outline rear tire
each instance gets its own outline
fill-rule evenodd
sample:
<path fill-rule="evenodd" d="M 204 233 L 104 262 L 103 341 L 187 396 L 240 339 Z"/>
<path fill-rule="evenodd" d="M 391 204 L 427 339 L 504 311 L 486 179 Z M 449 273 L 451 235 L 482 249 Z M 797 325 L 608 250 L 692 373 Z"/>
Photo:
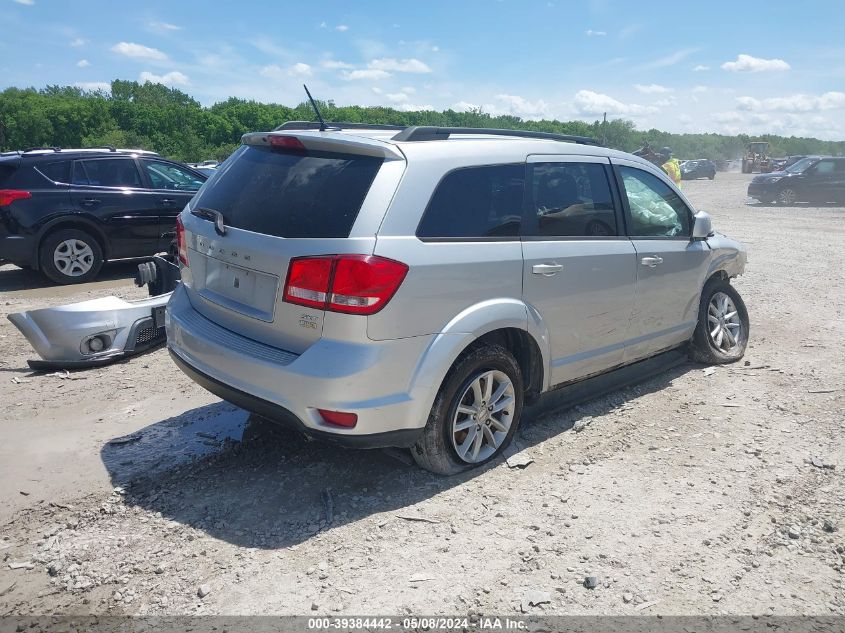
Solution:
<path fill-rule="evenodd" d="M 39 258 L 40 268 L 44 275 L 54 282 L 65 285 L 89 282 L 97 276 L 104 262 L 102 250 L 97 240 L 91 234 L 79 229 L 60 229 L 46 236 L 41 242 Z"/>
<path fill-rule="evenodd" d="M 735 362 L 742 358 L 747 347 L 749 332 L 749 320 L 746 307 L 740 295 L 726 280 L 715 278 L 707 282 L 702 292 L 698 316 L 698 322 L 691 341 L 691 356 L 696 361 L 708 364 L 723 364 Z"/>
<path fill-rule="evenodd" d="M 443 475 L 453 475 L 486 463 L 498 456 L 510 443 L 519 425 L 524 395 L 523 378 L 518 364 L 508 350 L 498 344 L 485 344 L 471 349 L 458 358 L 444 380 L 436 397 L 423 433 L 411 451 L 416 463 L 426 470 Z"/>
<path fill-rule="evenodd" d="M 784 205 L 789 206 L 794 205 L 797 200 L 797 194 L 795 190 L 790 187 L 785 187 L 779 191 L 776 197 L 777 202 Z"/>

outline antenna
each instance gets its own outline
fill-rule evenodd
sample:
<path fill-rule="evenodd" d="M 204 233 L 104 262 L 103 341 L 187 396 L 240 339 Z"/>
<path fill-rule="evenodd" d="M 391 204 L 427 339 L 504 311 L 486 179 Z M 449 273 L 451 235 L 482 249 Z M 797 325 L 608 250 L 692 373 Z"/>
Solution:
<path fill-rule="evenodd" d="M 326 131 L 327 127 L 325 122 L 316 103 L 307 87 L 304 83 L 303 86 L 320 123 L 319 131 Z"/>

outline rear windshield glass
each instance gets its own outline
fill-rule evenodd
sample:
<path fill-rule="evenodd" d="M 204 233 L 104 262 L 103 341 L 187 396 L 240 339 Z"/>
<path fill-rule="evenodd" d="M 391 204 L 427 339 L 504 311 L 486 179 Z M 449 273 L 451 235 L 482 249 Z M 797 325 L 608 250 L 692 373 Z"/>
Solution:
<path fill-rule="evenodd" d="M 222 213 L 226 225 L 259 233 L 288 238 L 317 238 L 348 237 L 366 195 L 383 161 L 379 158 L 354 155 L 317 152 L 293 153 L 252 146 L 242 146 L 218 171 L 200 191 L 192 207 L 210 209 Z"/>

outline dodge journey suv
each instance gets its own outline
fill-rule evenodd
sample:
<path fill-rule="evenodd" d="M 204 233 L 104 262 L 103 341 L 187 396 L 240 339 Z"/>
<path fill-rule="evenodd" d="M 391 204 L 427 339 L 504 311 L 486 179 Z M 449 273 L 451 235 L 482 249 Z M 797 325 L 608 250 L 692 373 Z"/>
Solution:
<path fill-rule="evenodd" d="M 168 303 L 166 322 L 169 348 L 177 365 L 207 390 L 262 416 L 292 426 L 311 436 L 362 447 L 408 446 L 419 465 L 438 473 L 451 474 L 490 461 L 509 444 L 519 424 L 522 408 L 546 391 L 688 344 L 697 360 L 718 364 L 742 358 L 748 339 L 748 312 L 729 280 L 743 272 L 747 256 L 741 244 L 713 232 L 708 215 L 698 211 L 656 166 L 628 154 L 606 149 L 585 138 L 517 131 L 422 127 L 391 129 L 338 124 L 324 131 L 295 121 L 268 133 L 251 133 L 178 217 L 177 238 L 183 280 Z"/>

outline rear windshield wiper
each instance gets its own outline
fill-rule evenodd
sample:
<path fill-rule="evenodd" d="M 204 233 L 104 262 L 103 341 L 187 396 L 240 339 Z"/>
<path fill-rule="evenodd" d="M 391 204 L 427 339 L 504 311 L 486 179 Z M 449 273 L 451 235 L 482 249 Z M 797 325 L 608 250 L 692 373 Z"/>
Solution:
<path fill-rule="evenodd" d="M 214 223 L 215 231 L 222 236 L 226 234 L 227 230 L 225 224 L 225 219 L 222 213 L 217 210 L 201 207 L 191 209 L 191 213 L 196 216 L 210 221 Z"/>

